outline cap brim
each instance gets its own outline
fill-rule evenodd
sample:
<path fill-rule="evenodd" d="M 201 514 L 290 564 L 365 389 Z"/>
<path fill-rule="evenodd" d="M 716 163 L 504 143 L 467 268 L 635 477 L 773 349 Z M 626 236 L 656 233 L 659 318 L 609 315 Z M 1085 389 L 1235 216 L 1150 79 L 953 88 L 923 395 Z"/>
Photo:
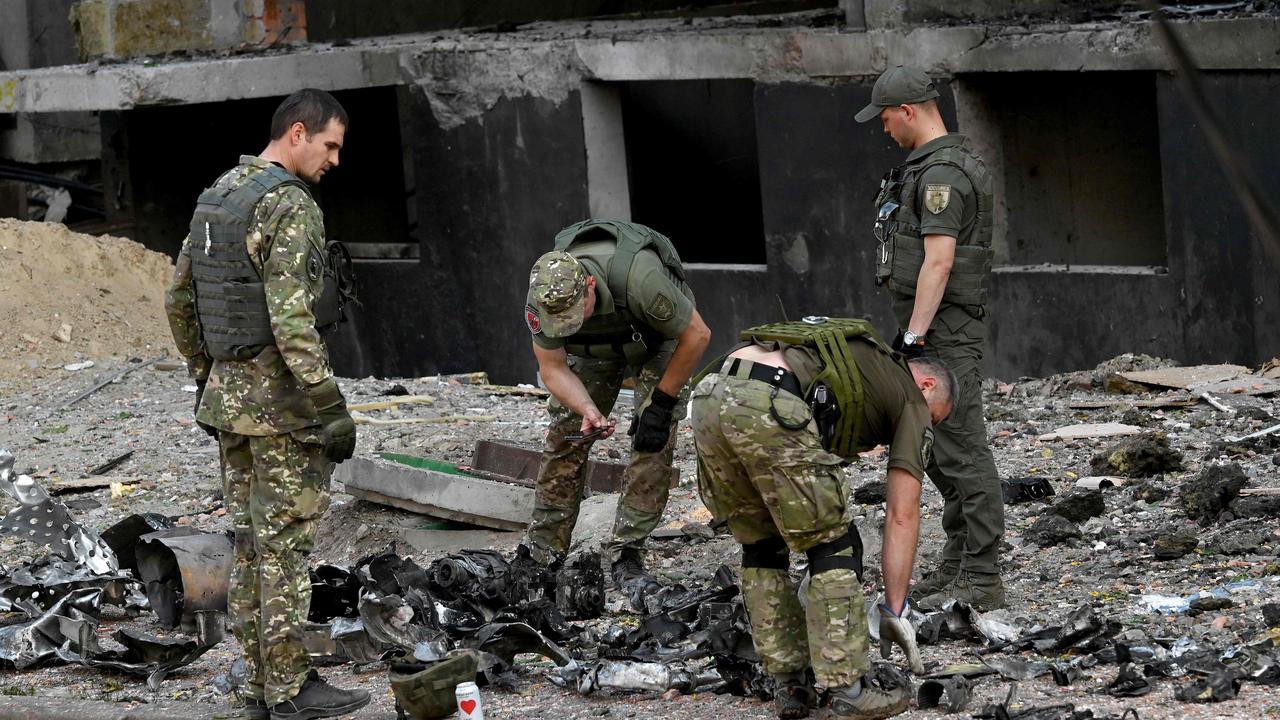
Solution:
<path fill-rule="evenodd" d="M 565 310 L 559 313 L 542 312 L 541 321 L 541 331 L 544 336 L 551 338 L 562 338 L 575 334 L 583 326 L 586 298 L 585 291 L 581 297 Z"/>
<path fill-rule="evenodd" d="M 856 122 L 860 123 L 864 123 L 878 117 L 883 107 L 873 104 L 869 104 L 856 114 L 855 117 Z"/>

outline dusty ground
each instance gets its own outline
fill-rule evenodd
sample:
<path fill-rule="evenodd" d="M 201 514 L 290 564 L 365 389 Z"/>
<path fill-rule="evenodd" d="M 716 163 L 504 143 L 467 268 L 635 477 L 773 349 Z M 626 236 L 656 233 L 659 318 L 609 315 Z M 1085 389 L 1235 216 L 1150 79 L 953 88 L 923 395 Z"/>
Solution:
<path fill-rule="evenodd" d="M 1231 416 L 1202 403 L 1189 408 L 1133 409 L 1134 396 L 1104 394 L 1099 387 L 1107 372 L 1157 365 L 1149 359 L 1120 358 L 1095 370 L 1050 379 L 986 384 L 988 430 L 1002 477 L 1046 476 L 1061 496 L 1090 471 L 1090 459 L 1113 440 L 1039 441 L 1035 437 L 1065 424 L 1124 420 L 1163 434 L 1184 457 L 1185 469 L 1153 478 L 1139 491 L 1131 485 L 1103 490 L 1105 513 L 1078 524 L 1083 536 L 1042 548 L 1025 536 L 1048 505 L 1036 503 L 1009 506 L 1004 562 L 1010 608 L 1000 616 L 1023 627 L 1057 624 L 1084 602 L 1152 638 L 1183 638 L 1224 650 L 1253 641 L 1266 627 L 1259 605 L 1280 599 L 1280 523 L 1275 514 L 1197 526 L 1179 505 L 1178 488 L 1214 463 L 1239 462 L 1251 488 L 1280 488 L 1280 437 L 1224 446 L 1220 439 L 1275 424 L 1280 408 L 1277 397 L 1222 396 L 1239 411 Z M 114 497 L 108 487 L 63 497 L 82 521 L 100 531 L 134 511 L 186 516 L 193 525 L 210 530 L 225 530 L 214 443 L 191 423 L 192 391 L 184 372 L 167 363 L 141 368 L 64 410 L 61 404 L 140 359 L 162 354 L 169 345 L 159 309 L 168 263 L 124 241 L 69 238 L 55 229 L 45 236 L 0 220 L 0 308 L 7 317 L 0 363 L 0 446 L 16 454 L 19 468 L 51 487 L 132 449 L 133 455 L 108 475 L 124 489 Z M 538 443 L 546 428 L 542 400 L 434 378 L 344 380 L 343 388 L 352 403 L 381 400 L 395 383 L 436 402 L 373 412 L 378 419 L 491 415 L 493 421 L 361 426 L 357 453 L 401 452 L 466 463 L 478 438 Z M 483 691 L 488 717 L 772 718 L 772 706 L 759 702 L 703 693 L 666 699 L 650 694 L 582 697 L 552 686 L 543 675 L 550 663 L 531 656 L 520 665 L 518 691 Z M 181 700 L 204 704 L 212 717 L 237 713 L 211 681 L 228 670 L 239 649 L 231 638 L 165 681 L 155 696 L 135 677 L 72 666 L 0 672 L 0 693 L 129 702 Z M 396 541 L 421 564 L 461 547 L 513 548 L 517 533 L 441 530 L 427 518 L 356 501 L 336 486 L 332 510 L 321 526 L 315 561 L 344 564 Z M 1101 715 L 1134 706 L 1143 719 L 1280 716 L 1280 688 L 1246 683 L 1237 700 L 1211 705 L 1186 705 L 1172 696 L 1181 680 L 1156 680 L 1155 692 L 1140 698 L 1113 698 L 1104 694 L 1117 666 L 1102 663 L 1069 688 L 1057 688 L 1047 676 L 1018 684 L 1017 697 L 1029 706 L 1070 702 Z M 720 563 L 738 564 L 738 551 L 729 537 L 650 541 L 651 566 L 666 580 L 691 585 L 705 582 Z M 1185 596 L 1242 580 L 1254 584 L 1231 594 L 1235 606 L 1198 615 L 1154 613 L 1142 607 L 1142 595 Z M 664 520 L 671 527 L 708 519 L 691 485 L 694 465 L 687 426 L 682 426 L 676 459 L 682 475 Z M 357 684 L 372 691 L 377 701 L 360 718 L 394 718 L 383 667 L 326 669 L 337 684 Z M 941 542 L 941 496 L 926 483 L 919 568 L 931 566 Z M 1201 540 L 1197 551 L 1177 560 L 1157 561 L 1151 549 L 1156 536 L 1182 531 Z M 872 569 L 878 561 L 880 505 L 855 505 Z M 922 648 L 927 665 L 970 659 L 976 644 L 951 641 Z M 980 680 L 967 714 L 1007 695 L 1011 682 L 988 677 Z M 9 567 L 36 558 L 41 549 L 0 536 L 0 557 Z M 848 468 L 851 490 L 882 477 L 882 460 L 866 457 Z M 626 457 L 625 434 L 596 446 L 601 459 Z M 146 615 L 137 620 L 110 619 L 102 624 L 103 637 L 127 621 L 157 630 Z M 598 541 L 608 530 L 606 517 L 585 529 L 586 542 Z M 74 326 L 70 343 L 51 338 L 66 318 Z M 1109 408 L 1073 409 L 1081 400 L 1110 401 Z M 1168 498 L 1148 503 L 1150 488 L 1168 489 Z M 63 364 L 93 359 L 92 367 L 72 372 Z M 912 710 L 910 717 L 934 717 L 938 710 Z M 872 593 L 879 573 L 873 569 L 866 578 Z M 0 514 L 14 505 L 0 496 Z"/>

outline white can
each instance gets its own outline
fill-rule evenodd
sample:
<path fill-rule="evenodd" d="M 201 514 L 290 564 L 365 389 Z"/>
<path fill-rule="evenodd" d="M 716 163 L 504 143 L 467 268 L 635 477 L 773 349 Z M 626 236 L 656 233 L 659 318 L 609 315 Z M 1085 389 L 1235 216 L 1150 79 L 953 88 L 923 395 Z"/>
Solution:
<path fill-rule="evenodd" d="M 458 708 L 457 717 L 461 720 L 484 720 L 484 712 L 478 687 L 475 682 L 468 681 L 456 685 L 455 695 Z"/>

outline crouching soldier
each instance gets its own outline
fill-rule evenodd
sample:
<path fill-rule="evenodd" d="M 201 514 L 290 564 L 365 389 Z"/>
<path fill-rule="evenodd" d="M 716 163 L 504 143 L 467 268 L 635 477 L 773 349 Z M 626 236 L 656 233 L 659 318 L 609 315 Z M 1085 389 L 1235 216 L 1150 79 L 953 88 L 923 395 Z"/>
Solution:
<path fill-rule="evenodd" d="M 555 238 L 555 249 L 539 258 L 532 269 L 525 315 L 542 379 L 552 396 L 549 405 L 551 419 L 537 480 L 534 511 L 525 541 L 537 561 L 549 564 L 567 552 L 580 505 L 585 479 L 583 471 L 592 441 L 612 436 L 616 422 L 608 420 L 626 373 L 635 376 L 635 412 L 631 426 L 633 455 L 625 473 L 609 550 L 614 582 L 623 590 L 653 582 L 642 565 L 642 545 L 660 519 L 668 497 L 675 439 L 673 430 L 682 413 L 676 410 L 688 396 L 684 386 L 698 365 L 711 334 L 698 313 L 679 258 L 669 239 L 644 225 L 619 221 L 587 220 L 564 229 Z"/>
<path fill-rule="evenodd" d="M 692 391 L 691 415 L 699 466 L 698 487 L 705 504 L 717 520 L 725 521 L 742 547 L 742 589 L 757 651 L 776 682 L 775 701 L 780 718 L 803 718 L 817 699 L 805 672 L 811 666 L 818 685 L 829 690 L 835 717 L 880 718 L 902 713 L 908 703 L 907 690 L 876 687 L 863 680 L 869 669 L 867 620 L 861 583 L 862 542 L 846 514 L 846 487 L 840 467 L 877 444 L 889 444 L 887 509 L 882 562 L 885 593 L 880 632 L 885 657 L 891 643 L 902 647 L 914 672 L 923 671 L 906 601 L 918 536 L 920 482 L 930 458 L 933 425 L 945 419 L 952 407 L 953 376 L 941 361 L 924 357 L 907 362 L 883 343 L 866 320 L 810 317 L 801 322 L 777 323 L 744 330 L 743 344 L 713 365 Z M 788 571 L 790 551 L 807 554 L 810 577 L 804 610 Z"/>

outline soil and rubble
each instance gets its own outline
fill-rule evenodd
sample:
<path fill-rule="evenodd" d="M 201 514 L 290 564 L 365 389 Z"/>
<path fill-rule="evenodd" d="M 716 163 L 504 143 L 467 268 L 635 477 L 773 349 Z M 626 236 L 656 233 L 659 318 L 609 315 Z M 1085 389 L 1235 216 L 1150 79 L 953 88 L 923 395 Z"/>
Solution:
<path fill-rule="evenodd" d="M 1064 707 L 1112 718 L 1133 707 L 1141 718 L 1280 715 L 1280 482 L 1280 432 L 1245 438 L 1280 423 L 1280 400 L 1258 374 L 1244 374 L 1240 392 L 1214 392 L 1225 412 L 1183 390 L 1122 380 L 1121 374 L 1176 365 L 1144 356 L 1121 356 L 1090 370 L 1042 379 L 989 380 L 984 387 L 989 436 L 1010 495 L 1004 553 L 1008 608 L 983 615 L 958 605 L 920 616 L 926 678 L 913 679 L 928 710 L 913 706 L 907 717 L 933 717 L 949 707 L 988 717 L 1072 717 Z M 34 478 L 89 531 L 100 533 L 135 513 L 155 513 L 177 527 L 222 534 L 231 527 L 221 500 L 215 444 L 191 422 L 191 382 L 173 359 L 146 364 L 162 347 L 94 348 L 74 334 L 67 348 L 95 365 L 77 371 L 40 360 L 40 372 L 21 362 L 0 366 L 0 445 L 15 456 L 14 471 Z M 632 599 L 609 589 L 599 618 L 535 627 L 579 663 L 570 683 L 551 649 L 522 655 L 482 693 L 490 717 L 773 718 L 772 704 L 754 696 L 749 673 L 738 680 L 745 697 L 717 693 L 707 662 L 672 661 L 662 677 L 641 680 L 668 692 L 610 690 L 626 659 L 709 643 L 725 656 L 744 651 L 732 606 L 740 551 L 722 528 L 714 527 L 693 486 L 694 460 L 687 424 L 681 426 L 676 461 L 681 476 L 659 532 L 648 542 L 650 568 L 667 588 L 649 602 L 650 615 L 631 611 Z M 135 601 L 132 609 L 103 611 L 95 622 L 97 666 L 73 658 L 0 673 L 0 693 L 148 705 L 182 702 L 215 716 L 236 717 L 235 685 L 242 680 L 236 640 L 165 629 Z M 365 411 L 356 454 L 403 453 L 466 465 L 477 440 L 490 439 L 537 445 L 545 431 L 544 399 L 535 391 L 489 385 L 479 376 L 343 380 L 349 403 L 372 403 L 407 394 L 434 398 Z M 447 560 L 469 568 L 490 562 L 460 551 L 483 548 L 512 559 L 520 534 L 464 526 L 356 500 L 336 484 L 332 509 L 322 522 L 313 562 L 333 587 L 346 587 L 343 571 L 373 579 L 379 562 L 428 571 Z M 871 453 L 849 466 L 850 506 L 866 546 L 866 586 L 874 598 L 883 514 L 883 454 Z M 337 664 L 323 671 L 338 684 L 364 686 L 375 701 L 356 717 L 395 717 L 384 661 Z M 941 545 L 941 496 L 926 482 L 918 569 L 932 566 Z M 344 613 L 356 612 L 390 638 L 431 639 L 394 621 L 413 605 L 410 592 L 399 604 L 375 604 L 382 616 L 333 601 Z M 0 577 L 18 577 L 47 552 L 37 545 L 0 535 Z M 1087 423 L 1125 423 L 1138 434 L 1041 440 L 1055 429 Z M 580 522 L 575 550 L 594 550 L 610 531 L 611 512 L 598 512 Z M 447 640 L 525 649 L 541 642 L 527 630 L 494 629 L 485 640 Z M 617 438 L 595 444 L 594 458 L 608 461 L 626 458 L 625 415 Z M 137 646 L 170 653 L 161 674 L 138 672 Z M 14 608 L 0 617 L 4 628 L 32 620 L 29 614 Z M 66 408 L 64 402 L 127 370 L 133 370 Z M 511 620 L 476 609 L 485 623 Z M 0 515 L 20 505 L 0 496 Z M 456 418 L 438 423 L 396 422 L 427 418 Z M 733 668 L 720 666 L 719 680 L 732 679 Z M 690 601 L 710 609 L 689 614 Z M 127 317 L 143 318 L 141 303 Z"/>

